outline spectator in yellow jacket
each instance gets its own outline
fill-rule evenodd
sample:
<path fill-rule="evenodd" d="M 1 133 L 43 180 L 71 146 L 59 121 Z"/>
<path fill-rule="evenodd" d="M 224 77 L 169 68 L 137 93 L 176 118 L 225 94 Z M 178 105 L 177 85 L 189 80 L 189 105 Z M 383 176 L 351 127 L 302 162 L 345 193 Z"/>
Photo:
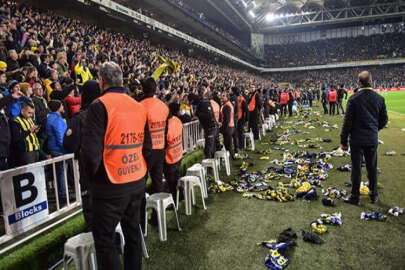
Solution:
<path fill-rule="evenodd" d="M 87 61 L 85 57 L 82 57 L 78 63 L 76 65 L 74 69 L 76 78 L 76 82 L 80 87 L 84 85 L 84 83 L 88 80 L 92 80 L 93 78 L 93 76 L 90 71 L 87 65 Z"/>

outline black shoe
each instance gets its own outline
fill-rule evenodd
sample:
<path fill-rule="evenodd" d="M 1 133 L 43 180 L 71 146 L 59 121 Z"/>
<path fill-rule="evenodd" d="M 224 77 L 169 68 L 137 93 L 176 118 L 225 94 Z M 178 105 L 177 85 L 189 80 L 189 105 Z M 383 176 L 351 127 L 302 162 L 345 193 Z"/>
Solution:
<path fill-rule="evenodd" d="M 350 204 L 355 205 L 359 205 L 359 201 L 358 197 L 357 199 L 351 196 L 350 197 L 343 200 L 344 202 Z"/>
<path fill-rule="evenodd" d="M 148 222 L 151 225 L 155 227 L 159 226 L 158 225 L 158 220 L 157 215 L 155 211 L 153 211 L 151 217 Z"/>
<path fill-rule="evenodd" d="M 379 200 L 378 195 L 376 196 L 370 196 L 371 203 L 374 204 L 378 202 Z"/>

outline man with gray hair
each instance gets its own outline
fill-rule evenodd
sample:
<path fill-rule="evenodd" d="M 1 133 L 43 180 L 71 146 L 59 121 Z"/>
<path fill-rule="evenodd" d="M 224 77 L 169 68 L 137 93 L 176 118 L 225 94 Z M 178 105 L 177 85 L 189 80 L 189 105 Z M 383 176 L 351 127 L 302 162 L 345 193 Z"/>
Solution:
<path fill-rule="evenodd" d="M 99 73 L 99 83 L 101 96 L 89 106 L 86 119 L 83 128 L 83 136 L 81 143 L 80 155 L 83 160 L 82 165 L 88 177 L 92 196 L 93 214 L 92 230 L 94 238 L 97 257 L 98 270 L 115 270 L 122 269 L 115 245 L 116 238 L 115 229 L 120 221 L 125 236 L 124 269 L 141 269 L 142 260 L 141 231 L 139 226 L 141 203 L 144 197 L 147 168 L 145 160 L 149 157 L 152 147 L 147 121 L 147 113 L 144 107 L 126 94 L 126 90 L 123 87 L 123 75 L 120 67 L 115 62 L 105 62 L 101 67 Z"/>
<path fill-rule="evenodd" d="M 350 135 L 350 141 L 352 168 L 351 175 L 352 189 L 350 197 L 344 201 L 358 206 L 359 202 L 361 175 L 361 165 L 364 155 L 369 183 L 370 194 L 371 203 L 375 203 L 378 201 L 377 182 L 377 158 L 378 136 L 378 131 L 386 125 L 388 119 L 385 102 L 384 98 L 374 92 L 371 86 L 371 75 L 368 71 L 364 71 L 359 74 L 358 79 L 359 90 L 349 98 L 346 108 L 346 112 L 341 133 L 341 146 L 342 150 L 348 150 L 348 138 Z"/>
<path fill-rule="evenodd" d="M 8 51 L 7 66 L 7 71 L 12 74 L 16 73 L 17 72 L 21 71 L 21 69 L 18 60 L 18 55 L 16 51 L 16 50 L 13 49 Z"/>

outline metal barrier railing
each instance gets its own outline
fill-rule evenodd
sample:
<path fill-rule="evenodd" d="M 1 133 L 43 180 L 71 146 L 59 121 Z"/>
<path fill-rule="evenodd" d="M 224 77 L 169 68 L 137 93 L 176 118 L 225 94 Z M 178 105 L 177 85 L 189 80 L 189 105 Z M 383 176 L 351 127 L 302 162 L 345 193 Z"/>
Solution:
<path fill-rule="evenodd" d="M 0 181 L 1 199 L 3 214 L 4 226 L 2 230 L 4 234 L 0 236 L 0 245 L 12 239 L 33 229 L 46 222 L 54 220 L 81 205 L 81 201 L 79 179 L 79 170 L 77 161 L 72 153 L 20 167 L 15 168 L 0 172 Z M 25 240 L 32 235 L 29 235 L 23 239 Z M 0 253 L 4 252 L 3 248 Z"/>
<path fill-rule="evenodd" d="M 3 228 L 0 227 L 0 245 L 4 244 L 8 246 L 0 250 L 0 254 L 36 236 L 46 229 L 39 227 L 48 221 L 47 230 L 60 223 L 58 220 L 64 217 L 67 213 L 81 205 L 81 200 L 79 178 L 79 170 L 78 163 L 73 154 L 68 154 L 47 160 L 0 172 L 0 180 L 1 200 L 3 212 Z M 197 140 L 202 139 L 202 134 L 199 121 L 192 121 L 183 125 L 183 148 L 185 153 L 189 153 L 193 151 L 197 148 Z M 21 236 L 18 241 L 13 241 L 17 236 Z M 28 236 L 21 235 L 28 232 Z M 60 197 L 66 193 L 66 197 Z M 32 229 L 41 229 L 35 231 Z"/>
<path fill-rule="evenodd" d="M 189 153 L 197 149 L 197 142 L 198 140 L 203 138 L 202 136 L 202 132 L 199 121 L 197 120 L 191 122 L 185 123 L 183 125 L 183 150 L 185 153 Z"/>

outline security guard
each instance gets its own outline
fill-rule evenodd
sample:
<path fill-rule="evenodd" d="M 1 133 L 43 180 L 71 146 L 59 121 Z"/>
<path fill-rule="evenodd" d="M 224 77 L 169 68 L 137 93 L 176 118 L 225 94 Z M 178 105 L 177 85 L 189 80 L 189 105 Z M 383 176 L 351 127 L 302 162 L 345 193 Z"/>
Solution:
<path fill-rule="evenodd" d="M 119 66 L 113 62 L 104 62 L 99 71 L 99 84 L 102 95 L 89 106 L 83 128 L 83 137 L 81 141 L 80 155 L 83 160 L 83 167 L 90 182 L 92 196 L 93 214 L 92 229 L 96 250 L 98 269 L 103 270 L 117 270 L 122 268 L 115 246 L 115 229 L 120 221 L 125 238 L 124 263 L 124 269 L 141 269 L 142 259 L 141 231 L 139 226 L 141 206 L 145 191 L 145 182 L 147 171 L 146 160 L 149 156 L 152 148 L 147 122 L 147 111 L 142 105 L 127 95 L 123 85 L 123 75 Z"/>
<path fill-rule="evenodd" d="M 17 117 L 12 120 L 10 125 L 12 142 L 11 146 L 13 159 L 13 165 L 16 167 L 21 166 L 39 161 L 39 141 L 37 135 L 40 129 L 40 127 L 34 124 L 33 118 L 35 113 L 34 104 L 31 102 L 25 102 L 25 101 L 21 103 L 21 109 L 20 113 Z"/>
<path fill-rule="evenodd" d="M 221 126 L 221 133 L 223 134 L 224 140 L 225 149 L 230 152 L 232 159 L 234 156 L 232 149 L 232 141 L 234 130 L 234 109 L 232 104 L 229 100 L 229 98 L 228 93 L 224 92 L 221 95 L 222 106 L 221 107 L 221 112 L 220 116 L 222 125 Z M 237 151 L 237 149 L 234 150 Z"/>
<path fill-rule="evenodd" d="M 244 147 L 244 128 L 246 121 L 248 118 L 248 107 L 247 103 L 245 99 L 240 93 L 238 90 L 235 94 L 238 96 L 238 100 L 237 125 L 237 133 L 238 137 L 239 149 L 243 149 Z"/>
<path fill-rule="evenodd" d="M 151 194 L 156 193 L 163 192 L 164 190 L 162 178 L 163 172 L 163 168 L 165 157 L 165 151 L 167 143 L 169 110 L 166 104 L 154 96 L 156 92 L 157 85 L 154 79 L 150 77 L 143 81 L 142 82 L 144 97 L 141 103 L 146 109 L 148 117 L 148 125 L 151 136 L 152 144 L 152 154 L 148 160 L 147 158 L 148 172 L 152 179 Z"/>
<path fill-rule="evenodd" d="M 262 102 L 260 96 L 256 90 L 256 89 L 255 85 L 250 85 L 250 93 L 248 105 L 249 115 L 249 130 L 253 130 L 254 138 L 255 140 L 259 140 L 259 124 L 258 122 L 259 118 L 259 114 L 262 106 Z"/>
<path fill-rule="evenodd" d="M 337 92 L 334 88 L 334 86 L 332 86 L 330 90 L 328 92 L 329 108 L 329 114 L 331 115 L 335 115 L 335 111 L 337 99 Z"/>
<path fill-rule="evenodd" d="M 179 177 L 179 167 L 183 154 L 182 138 L 183 130 L 183 125 L 180 119 L 177 117 L 179 112 L 179 104 L 175 103 L 171 103 L 169 106 L 170 111 L 170 115 L 168 123 L 167 144 L 165 160 L 164 169 L 163 169 L 166 181 L 168 185 L 170 192 L 175 199 L 176 193 L 177 184 Z"/>
<path fill-rule="evenodd" d="M 281 116 L 286 115 L 287 113 L 287 104 L 289 99 L 289 95 L 286 91 L 285 89 L 281 94 L 280 97 L 281 112 Z"/>

